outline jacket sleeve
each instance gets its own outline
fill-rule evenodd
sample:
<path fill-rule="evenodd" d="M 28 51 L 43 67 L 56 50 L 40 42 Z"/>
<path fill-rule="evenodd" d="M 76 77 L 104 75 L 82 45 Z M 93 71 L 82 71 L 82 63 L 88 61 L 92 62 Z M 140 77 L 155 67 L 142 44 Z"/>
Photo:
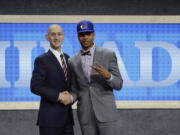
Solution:
<path fill-rule="evenodd" d="M 112 79 L 111 81 L 107 81 L 108 85 L 114 89 L 116 90 L 120 90 L 121 89 L 123 84 L 123 80 L 121 76 L 117 62 L 117 58 L 114 52 L 113 52 L 109 55 L 111 55 L 110 58 L 109 64 L 109 68 L 108 70 L 111 74 L 112 75 Z"/>
<path fill-rule="evenodd" d="M 75 73 L 71 62 L 70 63 L 70 59 L 68 62 L 69 62 L 70 71 L 71 77 L 71 83 L 70 92 L 73 97 L 73 103 L 77 101 L 75 100 L 78 100 L 78 94 L 77 90 L 79 90 L 79 86 L 77 82 Z"/>
<path fill-rule="evenodd" d="M 44 84 L 47 82 L 45 82 L 47 75 L 47 69 L 45 65 L 40 57 L 37 57 L 34 64 L 34 69 L 32 75 L 30 87 L 31 88 L 31 92 L 44 98 L 45 98 L 51 102 L 57 103 L 58 102 L 58 98 L 59 94 L 58 91 L 55 91 L 50 88 L 46 87 L 48 86 Z"/>

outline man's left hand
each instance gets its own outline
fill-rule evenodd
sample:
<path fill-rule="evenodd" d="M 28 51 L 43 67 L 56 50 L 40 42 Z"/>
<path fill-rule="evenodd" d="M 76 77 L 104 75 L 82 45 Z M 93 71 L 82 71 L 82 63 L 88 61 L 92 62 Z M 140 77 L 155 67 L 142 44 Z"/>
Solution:
<path fill-rule="evenodd" d="M 97 72 L 91 74 L 94 75 L 98 75 L 102 77 L 107 80 L 110 79 L 111 75 L 109 71 L 101 65 L 97 63 L 95 65 L 91 66 L 93 69 L 97 71 Z"/>

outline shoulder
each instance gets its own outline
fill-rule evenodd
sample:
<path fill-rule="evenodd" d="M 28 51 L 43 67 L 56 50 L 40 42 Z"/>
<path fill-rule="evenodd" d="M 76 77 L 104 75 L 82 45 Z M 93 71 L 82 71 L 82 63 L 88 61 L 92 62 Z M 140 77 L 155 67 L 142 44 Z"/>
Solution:
<path fill-rule="evenodd" d="M 103 55 L 112 55 L 116 53 L 110 49 L 106 48 L 98 47 L 96 45 L 96 50 L 97 48 L 98 52 L 105 54 Z"/>
<path fill-rule="evenodd" d="M 65 53 L 63 53 L 65 57 L 65 58 L 69 59 L 69 55 Z"/>
<path fill-rule="evenodd" d="M 47 57 L 47 53 L 44 53 L 42 54 L 35 58 L 37 59 L 37 60 L 46 58 Z"/>
<path fill-rule="evenodd" d="M 48 53 L 50 52 L 45 52 L 47 53 L 44 53 L 40 55 L 37 57 L 36 56 L 35 63 L 37 62 L 41 62 L 46 61 L 47 58 L 48 60 L 49 54 Z"/>
<path fill-rule="evenodd" d="M 71 62 L 77 59 L 78 55 L 78 53 L 75 53 L 74 55 L 69 58 L 69 62 Z"/>
<path fill-rule="evenodd" d="M 44 53 L 38 56 L 36 59 L 43 59 L 49 56 L 48 55 L 49 52 L 45 52 L 47 53 Z"/>

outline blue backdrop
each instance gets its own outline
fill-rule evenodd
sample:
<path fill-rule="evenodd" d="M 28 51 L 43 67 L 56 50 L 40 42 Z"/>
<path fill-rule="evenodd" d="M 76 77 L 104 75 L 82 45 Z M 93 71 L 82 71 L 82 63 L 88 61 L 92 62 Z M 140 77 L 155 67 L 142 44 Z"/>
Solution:
<path fill-rule="evenodd" d="M 167 101 L 171 100 L 175 101 L 180 100 L 180 75 L 178 70 L 180 70 L 180 24 L 140 24 L 130 23 L 132 24 L 124 23 L 95 23 L 95 35 L 96 33 L 95 43 L 97 46 L 106 47 L 114 50 L 118 57 L 118 61 L 121 61 L 119 67 L 125 83 L 123 88 L 120 92 L 114 91 L 117 100 L 138 100 L 142 101 L 151 100 L 163 100 Z M 34 59 L 39 55 L 48 50 L 49 45 L 44 36 L 46 34 L 49 23 L 0 23 L 0 96 L 0 101 L 6 101 L 10 102 L 21 101 L 38 101 L 39 97 L 31 93 L 29 88 L 31 73 L 33 69 Z M 80 45 L 77 39 L 76 28 L 76 23 L 61 23 L 61 25 L 65 34 L 65 40 L 63 44 L 63 51 L 71 56 L 80 50 Z M 151 65 L 144 69 L 143 68 L 142 63 L 146 65 L 146 61 Z M 151 47 L 151 55 L 145 55 Z M 148 79 L 149 75 L 152 80 L 151 84 Z M 149 59 L 143 56 L 153 56 Z M 169 76 L 169 80 L 166 83 L 165 81 Z M 143 51 L 143 46 L 147 47 Z M 154 45 L 156 42 L 159 46 Z M 139 45 L 140 47 L 135 46 L 135 44 Z M 149 43 L 153 43 L 152 47 Z"/>

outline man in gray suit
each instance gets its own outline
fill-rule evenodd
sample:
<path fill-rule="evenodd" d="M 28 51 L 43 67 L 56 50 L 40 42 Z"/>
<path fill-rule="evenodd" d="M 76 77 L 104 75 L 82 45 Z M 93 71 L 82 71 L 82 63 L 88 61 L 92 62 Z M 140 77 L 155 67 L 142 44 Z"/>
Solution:
<path fill-rule="evenodd" d="M 80 124 L 81 130 L 83 135 L 115 135 L 116 130 L 116 121 L 118 120 L 117 115 L 117 111 L 115 103 L 115 99 L 113 93 L 113 89 L 120 90 L 122 86 L 123 81 L 118 68 L 117 59 L 115 54 L 113 51 L 103 48 L 97 47 L 93 42 L 95 37 L 93 24 L 89 21 L 82 21 L 77 24 L 77 28 L 78 38 L 80 43 L 82 47 L 82 50 L 69 59 L 69 63 L 71 71 L 72 80 L 71 95 L 72 95 L 71 100 L 73 99 L 73 102 L 77 101 L 77 111 L 78 117 Z M 68 100 L 64 99 L 65 104 L 68 104 Z"/>

